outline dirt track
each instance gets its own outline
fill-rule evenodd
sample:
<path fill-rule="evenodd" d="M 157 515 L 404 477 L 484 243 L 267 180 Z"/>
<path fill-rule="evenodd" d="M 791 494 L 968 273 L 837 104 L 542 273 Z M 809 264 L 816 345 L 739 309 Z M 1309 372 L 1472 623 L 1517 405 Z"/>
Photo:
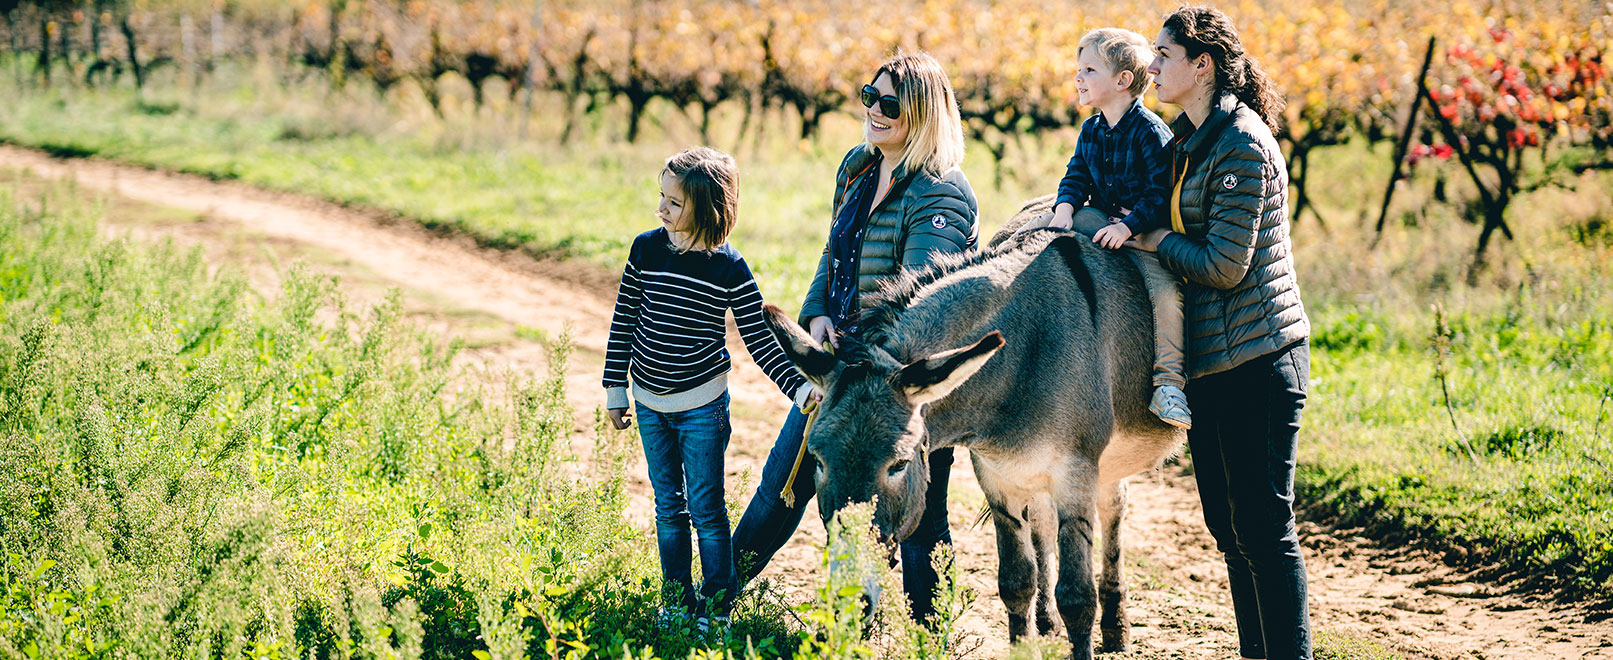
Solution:
<path fill-rule="evenodd" d="M 598 381 L 614 291 L 597 285 L 597 274 L 570 272 L 568 267 L 475 247 L 469 240 L 440 237 L 413 226 L 312 199 L 98 161 L 54 159 L 32 151 L 0 145 L 0 165 L 10 174 L 3 185 L 38 194 L 38 179 L 73 181 L 76 194 L 106 199 L 108 230 L 144 239 L 166 237 L 203 246 L 212 263 L 237 263 L 264 291 L 272 291 L 285 264 L 300 259 L 339 275 L 351 298 L 371 301 L 393 286 L 402 290 L 411 315 L 428 327 L 467 337 L 471 346 L 464 359 L 492 370 L 540 371 L 546 367 L 542 346 L 525 327 L 553 337 L 569 325 L 577 352 L 568 370 L 568 387 L 582 426 L 593 420 L 592 406 L 603 400 Z M 1506 593 L 1504 585 L 1474 583 L 1417 553 L 1382 548 L 1349 533 L 1302 523 L 1301 537 L 1307 549 L 1313 627 L 1370 639 L 1409 658 L 1613 658 L 1613 621 L 1588 622 L 1585 610 Z M 1112 658 L 1236 658 L 1237 654 L 1223 566 L 1201 522 L 1191 478 L 1171 467 L 1133 479 L 1131 514 L 1126 527 L 1134 650 Z M 970 528 L 984 499 L 961 455 L 953 471 L 952 523 L 965 581 L 979 596 L 961 624 L 966 638 L 955 648 L 972 650 L 970 657 L 1002 657 L 1007 653 L 1005 614 L 995 596 L 995 552 L 989 524 Z M 733 382 L 735 436 L 729 458 L 730 484 L 760 467 L 788 403 L 747 359 L 739 358 Z M 816 579 L 822 526 L 810 519 L 765 574 L 799 600 Z M 649 493 L 642 463 L 634 473 L 637 520 L 648 529 Z"/>

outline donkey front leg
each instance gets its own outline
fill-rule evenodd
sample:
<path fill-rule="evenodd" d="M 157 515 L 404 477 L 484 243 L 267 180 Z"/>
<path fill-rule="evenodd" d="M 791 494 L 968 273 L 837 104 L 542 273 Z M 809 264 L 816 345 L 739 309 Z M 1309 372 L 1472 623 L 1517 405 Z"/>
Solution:
<path fill-rule="evenodd" d="M 1033 598 L 1036 594 L 1038 582 L 1038 562 L 1033 550 L 1031 520 L 1028 515 L 1029 509 L 1022 503 L 993 503 L 991 507 L 999 558 L 998 581 L 999 594 L 1007 611 L 1011 644 L 1019 642 L 1030 634 L 1029 627 Z"/>
<path fill-rule="evenodd" d="M 1089 660 L 1092 656 L 1092 632 L 1097 609 L 1096 589 L 1092 573 L 1091 557 L 1094 529 L 1096 472 L 1095 465 L 1072 470 L 1057 499 L 1058 517 L 1058 540 L 1060 567 L 1056 596 L 1057 604 L 1072 646 L 1072 659 Z"/>
<path fill-rule="evenodd" d="M 1049 496 L 1043 493 L 1033 500 L 1029 509 L 1033 544 L 1037 559 L 1037 576 L 1035 602 L 1035 616 L 1037 632 L 1042 636 L 1057 635 L 1061 626 L 1054 596 L 1058 562 L 1057 541 L 1058 516 Z"/>
<path fill-rule="evenodd" d="M 1033 538 L 1039 526 L 1045 527 L 1051 518 L 1047 497 L 1025 488 L 1000 472 L 997 465 L 983 458 L 979 453 L 970 452 L 977 478 L 990 506 L 999 556 L 998 579 L 999 595 L 1008 613 L 1010 642 L 1015 644 L 1030 635 L 1029 623 L 1031 619 L 1033 599 L 1039 599 L 1038 590 L 1048 582 L 1039 573 L 1045 569 L 1038 556 L 1038 550 Z"/>
<path fill-rule="evenodd" d="M 1101 604 L 1100 630 L 1101 634 L 1100 652 L 1125 652 L 1129 643 L 1129 623 L 1125 603 L 1127 592 L 1123 577 L 1121 563 L 1122 549 L 1121 524 L 1125 515 L 1127 499 L 1126 480 L 1122 479 L 1100 489 L 1098 496 L 1098 511 L 1103 530 L 1103 546 L 1102 569 L 1099 585 L 1099 596 Z"/>

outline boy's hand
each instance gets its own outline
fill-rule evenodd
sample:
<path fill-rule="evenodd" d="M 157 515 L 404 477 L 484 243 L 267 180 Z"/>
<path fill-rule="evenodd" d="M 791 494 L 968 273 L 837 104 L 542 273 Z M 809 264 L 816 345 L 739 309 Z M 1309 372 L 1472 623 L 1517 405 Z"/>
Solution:
<path fill-rule="evenodd" d="M 632 417 L 627 408 L 614 408 L 607 410 L 607 415 L 613 427 L 617 430 L 622 430 L 628 428 L 632 421 Z"/>
<path fill-rule="evenodd" d="M 1060 229 L 1071 229 L 1073 226 L 1073 207 L 1068 204 L 1059 204 L 1055 209 L 1053 216 L 1049 221 L 1047 226 Z"/>
<path fill-rule="evenodd" d="M 1093 242 L 1104 248 L 1111 249 L 1116 249 L 1124 245 L 1132 235 L 1130 228 L 1123 222 L 1116 218 L 1110 218 L 1110 224 L 1098 231 L 1093 238 Z"/>

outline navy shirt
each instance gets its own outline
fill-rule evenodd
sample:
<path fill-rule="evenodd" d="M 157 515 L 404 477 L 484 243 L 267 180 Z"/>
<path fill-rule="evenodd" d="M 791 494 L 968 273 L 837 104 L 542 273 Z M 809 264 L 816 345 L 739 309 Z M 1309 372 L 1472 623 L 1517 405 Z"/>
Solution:
<path fill-rule="evenodd" d="M 1134 234 L 1168 226 L 1168 201 L 1171 185 L 1171 162 L 1166 146 L 1172 134 L 1168 126 L 1138 99 L 1112 128 L 1102 112 L 1096 113 L 1082 124 L 1074 153 L 1067 166 L 1066 174 L 1060 183 L 1056 203 L 1071 203 L 1078 211 L 1084 205 L 1089 205 L 1111 216 L 1121 216 L 1121 208 L 1132 210 L 1122 218 Z"/>

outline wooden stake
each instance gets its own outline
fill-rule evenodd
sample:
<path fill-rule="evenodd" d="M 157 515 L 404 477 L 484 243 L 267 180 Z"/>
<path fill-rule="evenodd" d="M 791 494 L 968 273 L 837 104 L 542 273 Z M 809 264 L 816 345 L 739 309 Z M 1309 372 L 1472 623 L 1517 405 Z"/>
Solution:
<path fill-rule="evenodd" d="M 1389 179 L 1375 230 L 1377 235 L 1374 240 L 1374 245 L 1380 239 L 1386 222 L 1387 212 L 1397 183 L 1402 177 L 1402 167 L 1416 123 L 1420 104 L 1427 93 L 1426 78 L 1434 54 L 1436 38 L 1430 35 L 1424 61 L 1418 73 L 1417 88 L 1412 105 L 1408 114 L 1395 150 L 1391 177 Z"/>

